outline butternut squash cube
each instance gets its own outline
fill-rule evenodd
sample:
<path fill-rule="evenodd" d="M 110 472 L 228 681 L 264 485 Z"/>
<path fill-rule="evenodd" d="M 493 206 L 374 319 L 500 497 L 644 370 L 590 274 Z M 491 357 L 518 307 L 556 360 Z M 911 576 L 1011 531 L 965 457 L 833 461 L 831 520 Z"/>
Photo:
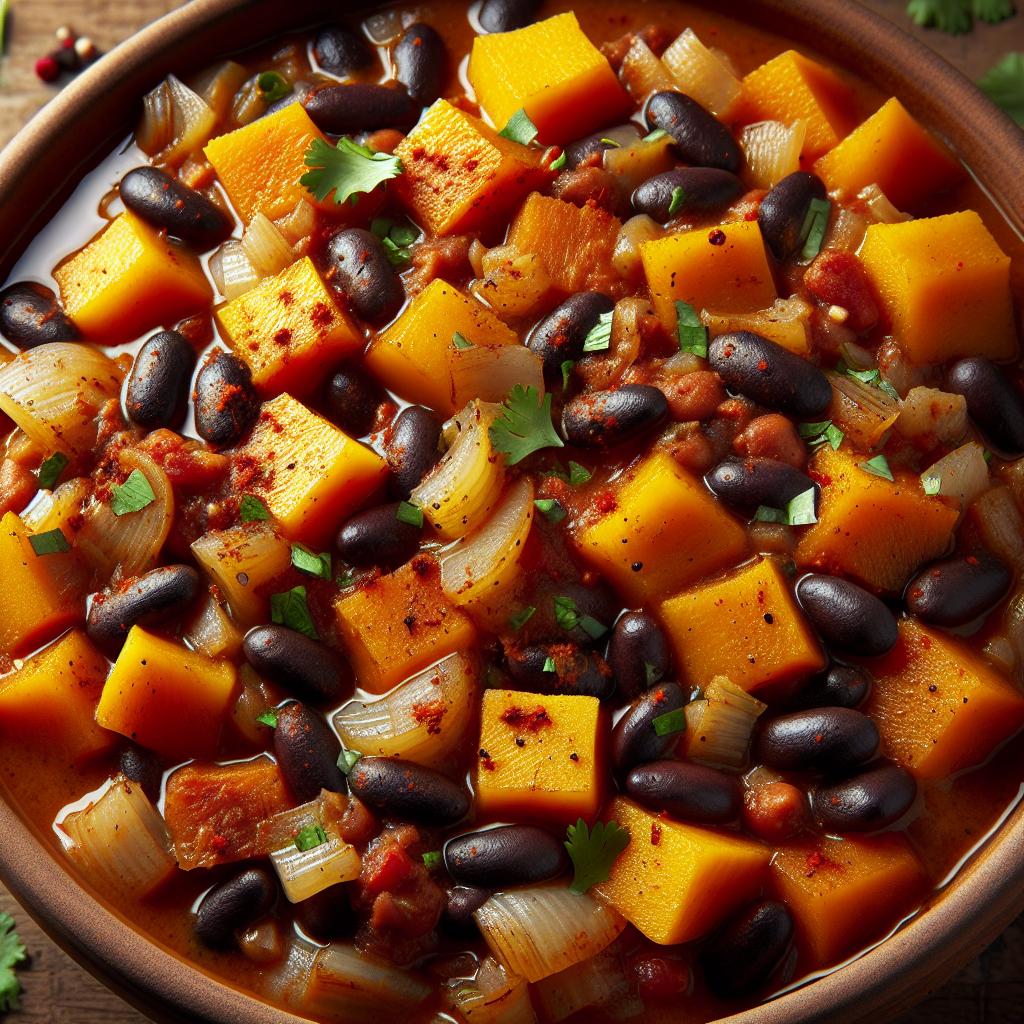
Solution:
<path fill-rule="evenodd" d="M 630 843 L 614 863 L 608 880 L 597 885 L 594 891 L 654 943 L 672 945 L 702 937 L 739 906 L 757 897 L 766 876 L 772 852 L 767 846 L 736 835 L 677 822 L 642 808 L 627 798 L 616 797 L 602 818 L 616 821 L 630 832 Z"/>
<path fill-rule="evenodd" d="M 582 556 L 603 572 L 633 604 L 642 604 L 683 589 L 708 574 L 743 560 L 748 550 L 745 531 L 708 492 L 701 482 L 693 478 L 666 453 L 658 450 L 620 477 L 615 486 L 615 508 L 579 531 L 574 540 Z"/>
<path fill-rule="evenodd" d="M 661 616 L 674 649 L 682 677 L 693 685 L 705 686 L 716 676 L 725 676 L 736 685 L 749 692 L 767 684 L 789 682 L 823 669 L 826 661 L 791 592 L 788 580 L 775 561 L 765 558 L 734 573 L 667 600 L 661 606 Z"/>
<path fill-rule="evenodd" d="M 411 301 L 396 321 L 380 334 L 366 355 L 366 365 L 388 388 L 409 401 L 424 404 L 447 415 L 457 411 L 453 370 L 456 353 L 454 336 L 457 332 L 477 347 L 492 347 L 518 344 L 518 336 L 482 304 L 441 279 L 435 279 Z"/>
<path fill-rule="evenodd" d="M 849 86 L 833 71 L 793 50 L 788 50 L 750 72 L 744 79 L 738 120 L 745 124 L 765 120 L 776 120 L 791 126 L 798 119 L 806 120 L 807 128 L 802 156 L 811 161 L 835 146 L 854 126 L 853 94 Z"/>
<path fill-rule="evenodd" d="M 487 689 L 483 696 L 476 792 L 478 811 L 485 817 L 510 820 L 538 818 L 564 824 L 582 818 L 593 821 L 601 805 L 603 785 L 603 734 L 599 700 L 589 696 L 546 696 L 509 690 Z"/>
<path fill-rule="evenodd" d="M 794 554 L 799 567 L 851 578 L 880 593 L 898 593 L 919 565 L 946 552 L 960 511 L 950 499 L 925 495 L 917 475 L 896 469 L 892 483 L 861 468 L 865 459 L 844 448 L 834 451 L 825 445 L 811 460 L 811 473 L 822 485 L 819 522 L 805 529 Z"/>
<path fill-rule="evenodd" d="M 223 722 L 237 693 L 235 667 L 229 662 L 212 660 L 179 644 L 133 626 L 106 682 L 96 712 L 96 720 L 100 726 L 126 736 L 144 746 L 169 757 L 208 756 L 215 751 Z"/>
<path fill-rule="evenodd" d="M 341 636 L 354 668 L 358 685 L 372 693 L 382 693 L 442 658 L 471 646 L 475 640 L 475 630 L 470 619 L 446 598 L 441 588 L 439 563 L 432 556 L 420 554 L 394 572 L 371 580 L 338 600 L 335 606 Z"/>
<path fill-rule="evenodd" d="M 539 140 L 545 144 L 564 143 L 583 136 L 625 115 L 630 106 L 628 97 L 606 59 L 583 32 L 574 13 L 566 12 L 511 32 L 478 35 L 474 39 L 467 74 L 480 106 L 500 131 L 515 113 L 522 109 L 537 128 Z"/>
<path fill-rule="evenodd" d="M 830 190 L 846 198 L 852 198 L 869 185 L 876 184 L 899 210 L 920 209 L 924 201 L 934 194 L 956 185 L 965 176 L 962 167 L 947 148 L 912 117 L 899 100 L 893 97 L 829 152 L 816 161 L 814 170 Z"/>
<path fill-rule="evenodd" d="M 540 167 L 540 152 L 499 136 L 496 131 L 477 118 L 439 98 L 426 112 L 419 123 L 395 150 L 403 165 L 403 173 L 396 183 L 398 195 L 428 232 L 438 236 L 480 229 L 508 213 L 533 189 L 542 187 L 550 175 Z"/>
<path fill-rule="evenodd" d="M 891 323 L 891 334 L 914 363 L 939 363 L 961 356 L 981 356 L 999 360 L 1012 358 L 1017 352 L 1010 281 L 1010 261 L 974 210 L 931 218 L 869 226 L 859 255 L 880 296 Z"/>
<path fill-rule="evenodd" d="M 666 329 L 674 333 L 677 325 L 676 300 L 684 300 L 698 312 L 705 308 L 717 314 L 748 313 L 765 309 L 775 302 L 777 294 L 760 229 L 756 220 L 725 224 L 717 228 L 702 228 L 642 243 L 640 248 L 643 267 L 657 313 Z"/>
<path fill-rule="evenodd" d="M 261 498 L 288 538 L 312 545 L 323 544 L 338 524 L 367 500 L 382 484 L 387 471 L 386 463 L 381 457 L 287 394 L 283 394 L 265 404 L 247 441 L 236 452 L 236 456 L 253 460 L 253 464 L 262 468 L 262 474 L 251 484 L 250 493 Z"/>
<path fill-rule="evenodd" d="M 263 395 L 270 396 L 285 391 L 301 397 L 318 387 L 326 370 L 345 357 L 357 354 L 363 347 L 362 335 L 346 314 L 338 306 L 310 258 L 306 256 L 227 304 L 218 311 L 217 318 L 226 339 L 239 357 L 250 365 L 255 386 Z"/>
<path fill-rule="evenodd" d="M 883 752 L 921 779 L 943 778 L 985 762 L 997 748 L 1024 725 L 1024 697 L 1000 673 L 957 640 L 906 618 L 900 622 L 898 644 L 886 657 L 871 664 L 875 679 L 868 710 L 881 732 Z"/>
<path fill-rule="evenodd" d="M 882 935 L 913 907 L 929 886 L 921 865 L 904 836 L 891 833 L 872 837 L 845 839 L 822 838 L 818 842 L 777 849 L 771 865 L 774 883 L 780 897 L 787 903 L 796 922 L 798 943 L 804 948 L 813 965 L 822 967 L 836 962 Z"/>
<path fill-rule="evenodd" d="M 158 326 L 168 325 L 205 309 L 212 299 L 212 291 L 196 256 L 174 244 L 129 211 L 117 217 L 91 242 L 54 271 L 65 312 L 87 339 L 107 344 L 129 341 Z"/>
<path fill-rule="evenodd" d="M 92 720 L 109 668 L 107 660 L 95 649 L 82 632 L 73 629 L 56 642 L 27 660 L 21 667 L 0 680 L 0 736 L 5 744 L 23 740 L 39 743 L 41 738 L 65 763 L 76 765 L 108 749 L 113 744 L 114 734 L 101 728 Z"/>

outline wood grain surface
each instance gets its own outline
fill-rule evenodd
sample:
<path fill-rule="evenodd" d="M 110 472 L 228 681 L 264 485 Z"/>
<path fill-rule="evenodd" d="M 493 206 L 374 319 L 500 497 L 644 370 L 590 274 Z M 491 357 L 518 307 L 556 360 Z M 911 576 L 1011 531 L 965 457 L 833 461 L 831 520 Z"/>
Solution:
<path fill-rule="evenodd" d="M 103 50 L 111 47 L 146 23 L 180 5 L 180 0 L 14 0 L 9 30 L 9 53 L 0 64 L 0 145 L 5 143 L 56 90 L 39 82 L 32 71 L 35 59 L 53 49 L 55 29 L 69 23 L 80 33 L 90 35 Z M 13 914 L 30 954 L 30 965 L 20 973 L 25 990 L 20 1011 L 8 1015 L 12 1024 L 144 1024 L 145 1018 L 130 1008 L 82 970 L 40 932 L 1 886 L 0 910 Z M 1024 1018 L 1024 917 L 970 965 L 898 1024 L 1019 1024 Z M 975 80 L 1007 51 L 1024 48 L 1024 14 L 1000 26 L 979 25 L 971 35 L 954 38 L 933 31 L 915 30 L 915 34 Z M 914 29 L 903 15 L 906 0 L 866 0 L 868 5 L 906 28 Z M 841 3 L 845 0 L 821 0 L 825 3 Z"/>

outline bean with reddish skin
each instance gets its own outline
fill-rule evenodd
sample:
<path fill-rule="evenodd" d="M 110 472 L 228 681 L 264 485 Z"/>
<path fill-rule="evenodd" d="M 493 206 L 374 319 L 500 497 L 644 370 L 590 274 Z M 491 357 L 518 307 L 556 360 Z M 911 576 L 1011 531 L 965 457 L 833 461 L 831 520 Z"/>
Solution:
<path fill-rule="evenodd" d="M 313 44 L 313 54 L 317 63 L 322 70 L 339 77 L 345 77 L 356 71 L 369 67 L 374 60 L 374 56 L 365 40 L 355 32 L 340 26 L 328 26 L 318 31 Z"/>
<path fill-rule="evenodd" d="M 21 349 L 30 349 L 46 343 L 70 341 L 79 339 L 79 331 L 61 308 L 57 298 L 51 290 L 34 282 L 15 283 L 0 292 L 0 332 L 6 340 Z"/>
<path fill-rule="evenodd" d="M 386 457 L 391 470 L 390 489 L 393 496 L 401 500 L 407 499 L 412 491 L 440 458 L 439 444 L 442 426 L 441 422 L 433 413 L 421 406 L 410 406 L 403 410 L 395 419 L 386 443 Z"/>
<path fill-rule="evenodd" d="M 739 145 L 728 129 L 709 112 L 693 99 L 679 92 L 664 91 L 654 93 L 648 101 L 644 112 L 648 129 L 662 129 L 671 136 L 676 150 L 683 161 L 693 166 L 717 168 L 737 174 L 744 160 Z"/>
<path fill-rule="evenodd" d="M 807 447 L 798 434 L 796 427 L 790 419 L 777 413 L 769 413 L 754 418 L 733 440 L 733 449 L 739 456 L 767 458 L 801 469 L 806 466 L 808 456 Z"/>
<path fill-rule="evenodd" d="M 278 896 L 278 884 L 273 871 L 264 867 L 252 867 L 215 886 L 207 892 L 197 908 L 194 926 L 197 937 L 207 946 L 216 949 L 225 949 L 234 946 L 236 933 L 246 928 L 267 915 L 272 909 Z"/>
<path fill-rule="evenodd" d="M 241 360 L 230 352 L 218 351 L 211 355 L 200 370 L 196 380 L 193 398 L 197 433 L 205 440 L 220 447 L 227 447 L 238 443 L 253 425 L 260 411 L 260 403 L 253 387 L 250 368 Z"/>
<path fill-rule="evenodd" d="M 801 233 L 811 201 L 815 199 L 825 199 L 827 194 L 824 183 L 814 174 L 802 170 L 790 174 L 777 183 L 762 200 L 759 208 L 758 221 L 765 242 L 776 259 L 783 261 L 791 257 L 801 245 Z"/>
<path fill-rule="evenodd" d="M 509 649 L 506 653 L 507 668 L 519 691 L 548 695 L 592 696 L 604 701 L 615 694 L 616 681 L 604 659 L 593 651 L 581 650 L 576 644 L 562 643 Z M 545 669 L 549 659 L 555 663 L 555 671 Z"/>
<path fill-rule="evenodd" d="M 1006 369 L 980 357 L 960 359 L 948 369 L 945 380 L 945 390 L 965 397 L 969 415 L 993 448 L 1005 455 L 1015 457 L 1024 454 L 1024 399 Z"/>
<path fill-rule="evenodd" d="M 877 754 L 880 738 L 876 725 L 867 715 L 852 709 L 833 707 L 792 712 L 777 716 L 766 724 L 755 739 L 755 757 L 763 764 L 782 771 L 844 771 L 868 762 Z"/>
<path fill-rule="evenodd" d="M 357 316 L 371 323 L 382 323 L 394 318 L 405 300 L 405 291 L 399 276 L 389 261 L 380 239 L 371 232 L 360 228 L 348 228 L 336 234 L 327 245 L 326 255 L 332 274 L 331 283 L 346 296 Z"/>
<path fill-rule="evenodd" d="M 368 805 L 384 815 L 406 821 L 437 826 L 452 825 L 464 818 L 470 808 L 470 798 L 465 789 L 437 771 L 414 763 L 396 758 L 370 756 L 359 759 L 349 776 L 349 786 L 352 792 Z"/>
<path fill-rule="evenodd" d="M 578 293 L 563 302 L 537 324 L 527 339 L 527 347 L 543 360 L 545 374 L 560 378 L 562 361 L 567 360 L 575 361 L 583 355 L 583 347 L 588 333 L 598 322 L 600 316 L 614 310 L 614 301 L 599 292 L 591 291 Z"/>
<path fill-rule="evenodd" d="M 671 670 L 671 656 L 668 642 L 660 625 L 652 615 L 643 611 L 628 611 L 615 622 L 606 657 L 620 691 L 629 699 L 636 698 L 653 684 L 665 678 Z"/>
<path fill-rule="evenodd" d="M 653 176 L 640 184 L 632 194 L 631 203 L 635 212 L 646 214 L 656 221 L 665 223 L 678 214 L 713 211 L 726 207 L 746 191 L 739 178 L 731 172 L 711 167 L 689 167 L 670 170 Z"/>
<path fill-rule="evenodd" d="M 424 23 L 416 23 L 406 28 L 393 51 L 396 78 L 405 87 L 412 98 L 422 106 L 427 106 L 439 98 L 446 79 L 448 66 L 448 55 L 443 39 L 434 28 Z"/>
<path fill-rule="evenodd" d="M 804 274 L 804 285 L 808 292 L 823 304 L 840 306 L 848 312 L 844 326 L 858 333 L 866 332 L 878 322 L 879 311 L 870 279 L 859 258 L 851 252 L 828 250 L 818 255 Z"/>
<path fill-rule="evenodd" d="M 886 763 L 868 769 L 842 781 L 817 787 L 811 793 L 812 810 L 820 827 L 830 833 L 872 832 L 886 828 L 900 820 L 914 804 L 917 794 L 917 784 L 913 776 L 897 765 Z"/>
<path fill-rule="evenodd" d="M 443 854 L 445 867 L 452 879 L 460 885 L 492 889 L 540 883 L 556 877 L 568 869 L 568 859 L 562 842 L 545 830 L 534 825 L 514 824 L 469 833 L 449 839 L 444 845 Z"/>
<path fill-rule="evenodd" d="M 492 890 L 466 886 L 453 886 L 448 889 L 444 917 L 444 921 L 452 930 L 462 934 L 474 931 L 475 927 L 472 915 L 492 896 Z"/>
<path fill-rule="evenodd" d="M 486 33 L 505 32 L 525 27 L 533 22 L 540 4 L 540 0 L 485 0 L 479 10 L 478 19 L 480 26 Z"/>
<path fill-rule="evenodd" d="M 786 904 L 775 901 L 762 901 L 748 908 L 732 918 L 707 944 L 701 956 L 705 979 L 711 991 L 723 999 L 751 993 L 763 987 L 782 963 L 791 947 L 794 931 L 794 922 Z"/>
<path fill-rule="evenodd" d="M 886 604 L 862 587 L 841 578 L 818 574 L 807 574 L 796 585 L 796 595 L 805 614 L 830 649 L 866 657 L 876 657 L 888 653 L 895 645 L 898 638 L 898 631 L 895 617 Z"/>
<path fill-rule="evenodd" d="M 814 490 L 817 502 L 818 487 L 810 477 L 789 465 L 779 461 L 763 458 L 749 458 L 742 461 L 734 460 L 723 462 L 706 475 L 705 481 L 710 490 L 723 502 L 732 507 L 751 513 L 755 512 L 761 505 L 784 510 L 790 501 L 808 490 Z"/>
<path fill-rule="evenodd" d="M 146 340 L 137 354 L 126 388 L 125 407 L 130 420 L 137 425 L 150 430 L 160 427 L 175 428 L 180 426 L 186 410 L 192 373 L 196 359 L 194 349 L 178 331 L 163 331 Z"/>
<path fill-rule="evenodd" d="M 742 802 L 739 785 L 733 776 L 706 766 L 685 761 L 661 760 L 640 765 L 631 770 L 625 780 L 625 791 L 639 803 L 653 810 L 666 812 L 674 817 L 703 824 L 725 824 L 733 821 L 739 816 Z"/>
<path fill-rule="evenodd" d="M 786 781 L 777 780 L 748 788 L 743 795 L 743 822 L 747 829 L 756 836 L 774 844 L 793 838 L 808 827 L 809 821 L 808 804 L 804 792 Z"/>
<path fill-rule="evenodd" d="M 299 703 L 292 703 L 277 711 L 277 724 L 273 731 L 273 751 L 284 782 L 298 804 L 314 800 L 324 789 L 334 792 L 345 792 L 346 780 L 337 763 L 341 750 L 340 743 L 321 715 Z"/>
<path fill-rule="evenodd" d="M 873 681 L 869 672 L 862 667 L 833 663 L 826 671 L 813 679 L 799 691 L 794 700 L 794 706 L 801 708 L 840 707 L 855 708 L 863 704 L 869 694 Z"/>
<path fill-rule="evenodd" d="M 327 381 L 324 398 L 327 413 L 331 420 L 346 433 L 353 437 L 362 437 L 370 433 L 375 424 L 378 410 L 386 398 L 378 382 L 359 366 L 346 365 L 337 369 Z"/>
<path fill-rule="evenodd" d="M 160 169 L 153 167 L 139 167 L 128 172 L 120 181 L 119 194 L 126 207 L 150 225 L 186 242 L 200 250 L 206 250 L 223 241 L 231 234 L 232 222 L 224 212 L 206 197 Z"/>
<path fill-rule="evenodd" d="M 139 785 L 151 802 L 156 803 L 161 791 L 163 772 L 162 766 L 156 754 L 130 742 L 120 753 L 118 761 L 118 770 L 126 779 Z"/>
<path fill-rule="evenodd" d="M 347 520 L 341 528 L 337 537 L 337 548 L 342 558 L 350 565 L 361 568 L 378 567 L 385 570 L 396 568 L 411 558 L 418 548 L 422 533 L 419 527 L 399 520 L 397 514 L 401 503 L 395 502 L 361 512 Z"/>
<path fill-rule="evenodd" d="M 322 84 L 307 91 L 302 98 L 304 108 L 318 128 L 333 135 L 349 135 L 389 128 L 407 131 L 417 122 L 421 107 L 402 89 L 369 83 Z"/>
<path fill-rule="evenodd" d="M 988 551 L 975 554 L 955 557 L 931 564 L 921 572 L 907 585 L 905 596 L 908 610 L 923 622 L 948 628 L 965 625 L 988 613 L 1005 597 L 1012 583 L 1012 574 L 1006 566 Z"/>
<path fill-rule="evenodd" d="M 663 392 L 649 385 L 628 384 L 613 390 L 586 393 L 568 402 L 563 408 L 562 421 L 563 435 L 570 444 L 584 448 L 609 448 L 635 439 L 654 430 L 668 419 L 668 404 Z"/>
<path fill-rule="evenodd" d="M 654 686 L 634 702 L 618 721 L 612 733 L 610 751 L 612 763 L 618 771 L 624 771 L 646 762 L 656 761 L 664 757 L 678 740 L 679 731 L 671 731 L 659 736 L 656 730 L 655 720 L 683 708 L 688 700 L 677 683 L 668 682 Z"/>
<path fill-rule="evenodd" d="M 242 645 L 243 652 L 250 666 L 260 675 L 303 699 L 318 703 L 332 702 L 344 696 L 352 687 L 352 671 L 345 658 L 332 648 L 283 625 L 268 624 L 251 628 L 245 635 Z"/>

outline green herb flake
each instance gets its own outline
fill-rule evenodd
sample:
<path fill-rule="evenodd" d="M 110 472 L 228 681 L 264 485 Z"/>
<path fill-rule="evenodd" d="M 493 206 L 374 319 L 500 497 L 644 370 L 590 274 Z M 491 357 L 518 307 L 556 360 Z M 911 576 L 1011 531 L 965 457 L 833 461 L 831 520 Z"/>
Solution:
<path fill-rule="evenodd" d="M 277 727 L 278 721 L 278 716 L 276 712 L 272 710 L 259 714 L 255 719 L 257 723 L 264 725 L 272 729 Z"/>
<path fill-rule="evenodd" d="M 606 634 L 609 628 L 590 615 L 585 614 L 579 617 L 578 624 L 581 629 L 590 637 L 595 640 L 599 639 Z"/>
<path fill-rule="evenodd" d="M 1012 0 L 972 0 L 972 10 L 975 17 L 982 21 L 992 24 L 998 23 L 1014 15 L 1015 9 Z"/>
<path fill-rule="evenodd" d="M 66 537 L 61 528 L 57 528 L 40 534 L 30 535 L 28 539 L 36 557 L 68 552 L 72 549 Z"/>
<path fill-rule="evenodd" d="M 317 554 L 297 544 L 291 544 L 291 563 L 297 570 L 311 576 L 327 580 L 332 578 L 332 555 L 326 552 Z"/>
<path fill-rule="evenodd" d="M 563 447 L 564 443 L 555 431 L 551 418 L 552 395 L 548 394 L 542 398 L 536 388 L 515 384 L 503 404 L 502 413 L 489 429 L 489 435 L 494 448 L 505 455 L 508 465 L 514 465 L 533 452 L 548 447 Z"/>
<path fill-rule="evenodd" d="M 648 143 L 653 143 L 668 137 L 668 133 L 664 129 L 658 128 L 652 131 L 647 135 L 643 137 L 642 141 Z"/>
<path fill-rule="evenodd" d="M 583 351 L 588 352 L 602 351 L 607 350 L 610 346 L 613 315 L 614 311 L 609 311 L 599 315 L 597 322 L 588 332 L 584 340 Z"/>
<path fill-rule="evenodd" d="M 244 495 L 241 499 L 239 505 L 239 518 L 242 523 L 265 521 L 270 520 L 270 514 L 265 505 L 259 498 L 251 495 Z"/>
<path fill-rule="evenodd" d="M 910 0 L 906 10 L 908 17 L 919 27 L 934 27 L 944 32 L 954 35 L 963 34 L 971 30 L 972 24 L 971 15 L 967 0 Z"/>
<path fill-rule="evenodd" d="M 371 192 L 379 185 L 402 174 L 402 165 L 399 158 L 387 153 L 377 153 L 346 138 L 341 138 L 335 147 L 317 137 L 304 154 L 304 164 L 311 169 L 300 178 L 300 183 L 321 203 L 333 192 L 335 204 L 342 205 L 347 199 L 356 204 L 359 195 Z"/>
<path fill-rule="evenodd" d="M 592 477 L 592 473 L 575 461 L 569 461 L 569 474 L 568 481 L 572 487 L 576 487 L 588 482 Z"/>
<path fill-rule="evenodd" d="M 520 631 L 525 624 L 532 618 L 536 611 L 536 606 L 527 606 L 509 619 L 509 627 L 514 632 Z"/>
<path fill-rule="evenodd" d="M 646 684 L 648 687 L 652 686 L 662 678 L 662 673 L 657 666 L 649 662 L 644 661 L 644 671 Z"/>
<path fill-rule="evenodd" d="M 812 487 L 795 496 L 787 505 L 787 521 L 789 525 L 794 526 L 809 525 L 817 522 L 816 509 L 816 489 Z"/>
<path fill-rule="evenodd" d="M 404 248 L 412 245 L 420 238 L 420 232 L 410 224 L 406 223 L 395 223 L 391 227 L 387 236 L 398 245 Z"/>
<path fill-rule="evenodd" d="M 800 239 L 803 246 L 800 257 L 802 262 L 810 262 L 817 256 L 820 251 L 828 227 L 831 210 L 831 201 L 814 197 L 810 202 L 801 230 Z"/>
<path fill-rule="evenodd" d="M 554 596 L 553 602 L 556 625 L 569 632 L 576 627 L 579 619 L 574 599 L 566 596 Z"/>
<path fill-rule="evenodd" d="M 538 130 L 523 108 L 513 114 L 503 129 L 499 132 L 500 136 L 523 145 L 529 145 L 537 138 Z"/>
<path fill-rule="evenodd" d="M 257 80 L 257 86 L 264 101 L 270 104 L 284 98 L 292 92 L 292 88 L 281 74 L 275 71 L 266 71 L 259 74 Z"/>
<path fill-rule="evenodd" d="M 294 843 L 299 852 L 305 852 L 328 842 L 328 836 L 322 826 L 315 824 L 305 826 L 296 833 Z"/>
<path fill-rule="evenodd" d="M 37 473 L 38 486 L 42 489 L 52 490 L 69 462 L 68 457 L 61 452 L 55 452 L 42 462 Z"/>
<path fill-rule="evenodd" d="M 22 989 L 14 968 L 27 960 L 27 951 L 15 930 L 15 921 L 7 912 L 0 912 L 0 1014 L 19 1009 L 19 999 Z"/>
<path fill-rule="evenodd" d="M 921 482 L 924 493 L 929 496 L 935 496 L 940 494 L 941 488 L 941 478 L 937 475 L 926 473 L 921 476 Z"/>
<path fill-rule="evenodd" d="M 455 332 L 453 335 L 453 343 L 456 348 L 462 350 L 475 347 L 473 342 L 469 341 L 466 337 L 459 332 Z"/>
<path fill-rule="evenodd" d="M 621 148 L 621 143 L 617 142 L 617 141 L 610 138 L 600 138 L 600 143 L 610 148 Z"/>
<path fill-rule="evenodd" d="M 335 583 L 339 588 L 344 589 L 353 585 L 356 578 L 353 573 L 348 573 L 343 576 L 340 576 L 335 579 Z"/>
<path fill-rule="evenodd" d="M 843 432 L 831 420 L 812 423 L 804 423 L 797 425 L 800 436 L 806 440 L 812 448 L 817 448 L 827 444 L 834 450 L 838 450 L 845 436 Z"/>
<path fill-rule="evenodd" d="M 663 737 L 684 732 L 686 728 L 686 720 L 685 713 L 682 707 L 658 716 L 652 722 L 656 736 Z"/>
<path fill-rule="evenodd" d="M 886 457 L 880 454 L 863 463 L 859 463 L 859 468 L 871 474 L 882 478 L 892 482 L 894 479 Z"/>
<path fill-rule="evenodd" d="M 677 334 L 680 351 L 688 352 L 705 359 L 708 351 L 708 331 L 693 306 L 682 300 L 676 300 L 675 305 L 677 321 Z"/>
<path fill-rule="evenodd" d="M 411 260 L 411 253 L 405 248 L 399 246 L 394 240 L 389 237 L 385 237 L 381 241 L 389 262 L 393 267 L 401 269 L 405 267 Z"/>
<path fill-rule="evenodd" d="M 569 385 L 570 378 L 575 364 L 573 360 L 565 360 L 561 362 L 560 367 L 562 379 L 563 390 L 567 390 Z"/>
<path fill-rule="evenodd" d="M 550 169 L 557 172 L 562 170 L 567 165 L 567 155 L 564 150 L 556 159 L 551 162 Z"/>
<path fill-rule="evenodd" d="M 417 528 L 422 528 L 424 524 L 424 514 L 422 508 L 405 501 L 399 503 L 396 512 L 396 518 L 398 521 Z"/>
<path fill-rule="evenodd" d="M 670 217 L 675 215 L 685 205 L 685 191 L 682 186 L 677 186 L 672 190 L 670 202 L 668 208 L 668 213 Z"/>
<path fill-rule="evenodd" d="M 430 851 L 422 854 L 422 862 L 427 869 L 432 871 L 441 867 L 443 858 L 440 851 Z"/>
<path fill-rule="evenodd" d="M 565 845 L 574 867 L 574 877 L 570 889 L 573 893 L 583 894 L 595 885 L 608 879 L 614 862 L 626 848 L 630 840 L 629 831 L 616 822 L 597 822 L 591 831 L 581 817 L 576 824 L 568 827 Z"/>
<path fill-rule="evenodd" d="M 546 673 L 556 673 L 557 669 L 555 661 L 553 657 L 548 656 L 545 660 L 542 671 Z"/>
<path fill-rule="evenodd" d="M 773 507 L 761 505 L 757 509 L 754 517 L 754 521 L 780 524 L 787 525 L 787 516 L 785 510 Z"/>
<path fill-rule="evenodd" d="M 1019 124 L 1024 127 L 1024 52 L 1017 51 L 1009 53 L 986 73 L 978 83 L 980 89 L 998 106 Z"/>
<path fill-rule="evenodd" d="M 536 499 L 533 504 L 545 517 L 549 521 L 557 524 L 566 518 L 567 512 L 560 503 L 555 499 Z"/>
<path fill-rule="evenodd" d="M 339 756 L 337 762 L 338 768 L 347 776 L 349 775 L 356 764 L 363 757 L 360 752 L 352 750 L 343 750 Z"/>
<path fill-rule="evenodd" d="M 881 377 L 880 369 L 874 368 L 859 370 L 848 367 L 841 367 L 841 372 L 850 377 L 879 390 L 895 400 L 899 401 L 899 394 L 890 382 Z"/>
<path fill-rule="evenodd" d="M 316 641 L 319 637 L 308 608 L 307 592 L 305 586 L 297 586 L 288 591 L 271 595 L 270 599 L 271 619 L 274 624 L 284 625 Z"/>
<path fill-rule="evenodd" d="M 111 511 L 117 516 L 121 516 L 139 511 L 151 504 L 155 499 L 155 495 L 149 481 L 140 470 L 134 469 L 122 485 L 114 484 L 111 488 L 111 498 L 110 503 Z"/>

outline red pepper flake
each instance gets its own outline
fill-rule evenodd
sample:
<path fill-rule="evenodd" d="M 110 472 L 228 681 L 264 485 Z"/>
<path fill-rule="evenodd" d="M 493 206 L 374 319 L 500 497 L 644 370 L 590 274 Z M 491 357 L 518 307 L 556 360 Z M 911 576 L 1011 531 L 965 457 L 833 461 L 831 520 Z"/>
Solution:
<path fill-rule="evenodd" d="M 720 246 L 724 244 L 726 240 L 726 233 L 719 228 L 716 228 L 709 233 L 708 238 L 709 243 L 714 246 Z"/>
<path fill-rule="evenodd" d="M 322 302 L 318 302 L 311 312 L 310 317 L 313 324 L 318 330 L 323 331 L 329 328 L 333 323 L 334 317 L 328 306 Z"/>
<path fill-rule="evenodd" d="M 661 826 L 654 822 L 651 823 L 651 846 L 659 846 L 661 841 L 662 833 Z"/>
<path fill-rule="evenodd" d="M 500 719 L 511 727 L 525 731 L 535 733 L 546 727 L 554 725 L 545 708 L 539 706 L 531 710 L 528 710 L 518 706 L 512 706 L 502 712 Z"/>
<path fill-rule="evenodd" d="M 292 333 L 288 328 L 283 328 L 274 335 L 273 339 L 274 343 L 282 347 L 290 344 L 292 339 Z"/>
<path fill-rule="evenodd" d="M 294 302 L 294 295 L 289 291 L 286 290 L 279 293 L 279 299 L 282 305 L 289 306 Z"/>
<path fill-rule="evenodd" d="M 220 834 L 213 836 L 210 842 L 211 847 L 219 854 L 223 854 L 227 850 L 229 843 L 226 837 Z"/>
<path fill-rule="evenodd" d="M 595 496 L 595 506 L 598 512 L 605 515 L 614 512 L 617 507 L 617 500 L 614 494 L 610 491 L 604 491 Z"/>
<path fill-rule="evenodd" d="M 435 735 L 440 733 L 442 720 L 447 712 L 447 704 L 441 699 L 429 702 L 420 702 L 412 706 L 411 710 L 413 718 L 418 724 L 426 725 L 428 734 Z"/>

